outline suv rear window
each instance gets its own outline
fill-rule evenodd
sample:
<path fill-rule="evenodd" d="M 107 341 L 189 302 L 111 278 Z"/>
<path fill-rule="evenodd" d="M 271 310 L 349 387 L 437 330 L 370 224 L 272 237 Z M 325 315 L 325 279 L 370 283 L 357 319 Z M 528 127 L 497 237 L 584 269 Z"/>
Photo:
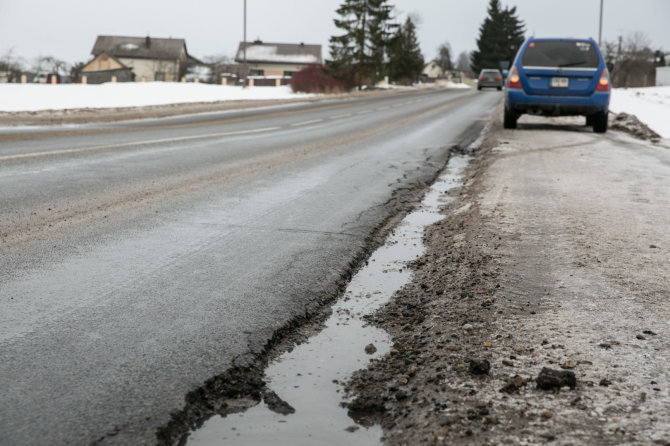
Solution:
<path fill-rule="evenodd" d="M 483 76 L 487 76 L 492 77 L 501 76 L 501 74 L 499 71 L 493 70 L 485 70 L 480 74 Z"/>
<path fill-rule="evenodd" d="M 522 57 L 521 63 L 525 67 L 554 67 L 587 68 L 597 68 L 599 64 L 599 58 L 596 50 L 591 43 L 582 41 L 535 41 L 529 43 Z"/>

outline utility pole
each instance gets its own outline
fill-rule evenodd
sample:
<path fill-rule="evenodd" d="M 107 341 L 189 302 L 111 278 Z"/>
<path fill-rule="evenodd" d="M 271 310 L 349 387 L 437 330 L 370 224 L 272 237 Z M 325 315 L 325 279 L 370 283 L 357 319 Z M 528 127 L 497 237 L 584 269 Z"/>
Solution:
<path fill-rule="evenodd" d="M 600 0 L 600 15 L 599 34 L 598 45 L 602 47 L 602 34 L 603 14 L 603 6 L 604 0 Z"/>
<path fill-rule="evenodd" d="M 247 51 L 247 2 L 248 1 L 244 0 L 244 15 L 243 22 L 244 20 L 243 31 L 243 71 L 244 75 L 243 88 L 247 88 L 247 77 L 248 73 L 247 66 L 247 57 L 246 59 Z"/>

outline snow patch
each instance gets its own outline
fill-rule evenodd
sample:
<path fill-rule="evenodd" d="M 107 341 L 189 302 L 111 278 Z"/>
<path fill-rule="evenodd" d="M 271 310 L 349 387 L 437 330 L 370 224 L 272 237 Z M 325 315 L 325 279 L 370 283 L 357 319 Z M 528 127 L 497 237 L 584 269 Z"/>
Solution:
<path fill-rule="evenodd" d="M 663 138 L 670 138 L 670 87 L 650 87 L 646 88 L 620 89 L 613 89 L 610 106 L 610 110 L 615 113 L 627 113 L 635 116 L 652 130 Z"/>
<path fill-rule="evenodd" d="M 289 86 L 275 87 L 259 87 L 247 88 L 197 83 L 144 82 L 140 83 L 108 83 L 97 85 L 67 84 L 54 85 L 44 84 L 0 84 L 0 111 L 8 112 L 69 109 L 134 107 L 186 103 L 246 100 L 271 100 L 310 97 L 314 95 L 293 93 Z"/>

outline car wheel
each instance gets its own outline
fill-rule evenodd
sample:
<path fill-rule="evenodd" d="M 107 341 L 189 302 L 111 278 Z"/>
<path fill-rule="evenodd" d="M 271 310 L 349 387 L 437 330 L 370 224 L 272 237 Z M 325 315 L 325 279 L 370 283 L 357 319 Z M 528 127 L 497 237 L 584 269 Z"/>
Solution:
<path fill-rule="evenodd" d="M 482 87 L 480 86 L 477 87 L 478 90 L 482 90 Z"/>
<path fill-rule="evenodd" d="M 497 88 L 498 91 L 501 91 L 502 89 L 501 85 L 500 87 L 499 85 Z"/>
<path fill-rule="evenodd" d="M 517 122 L 518 116 L 505 108 L 504 113 L 503 127 L 506 129 L 516 129 L 517 127 Z"/>
<path fill-rule="evenodd" d="M 608 113 L 600 112 L 592 117 L 593 127 L 593 131 L 596 133 L 606 133 L 608 126 Z"/>

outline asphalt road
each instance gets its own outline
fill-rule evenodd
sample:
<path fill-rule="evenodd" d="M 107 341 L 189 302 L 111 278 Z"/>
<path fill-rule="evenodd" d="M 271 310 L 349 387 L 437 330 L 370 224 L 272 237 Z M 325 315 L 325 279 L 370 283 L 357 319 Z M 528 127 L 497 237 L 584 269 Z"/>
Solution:
<path fill-rule="evenodd" d="M 171 411 L 182 409 L 186 392 L 259 352 L 276 329 L 337 293 L 337 284 L 363 251 L 371 233 L 397 210 L 397 197 L 431 179 L 444 164 L 449 147 L 475 138 L 501 97 L 498 92 L 478 93 L 466 90 L 434 90 L 428 91 L 109 124 L 0 130 L 0 441 L 2 445 L 81 444 L 153 444 L 157 428 L 168 422 Z"/>

